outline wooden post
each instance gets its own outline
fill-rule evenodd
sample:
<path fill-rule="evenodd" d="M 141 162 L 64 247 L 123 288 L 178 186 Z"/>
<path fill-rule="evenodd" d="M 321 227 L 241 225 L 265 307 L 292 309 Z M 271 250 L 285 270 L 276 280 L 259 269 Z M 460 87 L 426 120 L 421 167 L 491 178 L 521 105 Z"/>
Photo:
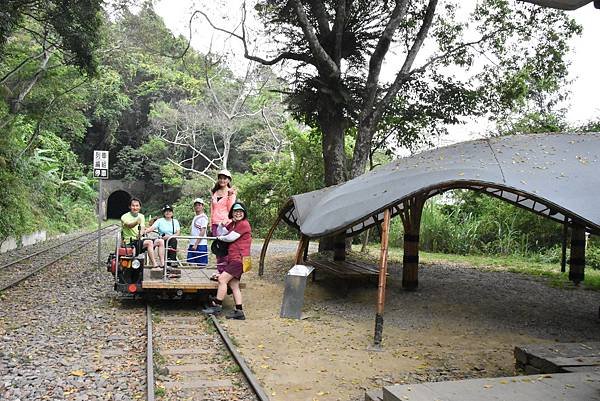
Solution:
<path fill-rule="evenodd" d="M 333 257 L 334 261 L 344 261 L 346 258 L 346 239 L 344 233 L 340 233 L 342 234 L 335 235 L 333 238 L 334 255 Z"/>
<path fill-rule="evenodd" d="M 567 217 L 565 217 L 563 225 L 562 245 L 561 262 L 561 272 L 565 273 L 566 269 L 566 256 L 567 248 L 568 230 Z"/>
<path fill-rule="evenodd" d="M 297 252 L 296 250 L 295 264 L 299 264 L 297 265 L 303 264 L 304 261 L 305 249 L 308 245 L 309 239 L 306 235 L 302 235 L 298 245 Z"/>
<path fill-rule="evenodd" d="M 269 230 L 264 240 L 260 255 L 259 261 L 259 265 L 258 276 L 262 276 L 264 272 L 264 262 L 266 254 L 267 249 L 273 234 L 278 224 L 281 219 L 281 214 L 279 214 L 277 218 Z"/>
<path fill-rule="evenodd" d="M 571 250 L 569 264 L 570 264 L 569 271 L 569 280 L 573 281 L 577 285 L 584 280 L 585 258 L 585 249 L 586 245 L 585 228 L 581 226 L 573 226 L 571 234 Z"/>
<path fill-rule="evenodd" d="M 380 259 L 379 268 L 378 294 L 377 305 L 377 310 L 375 323 L 374 346 L 379 347 L 382 341 L 383 318 L 385 299 L 386 278 L 387 272 L 388 244 L 389 238 L 390 216 L 391 214 L 389 209 L 384 210 L 384 217 L 382 230 Z"/>
<path fill-rule="evenodd" d="M 418 286 L 419 241 L 420 221 L 425 200 L 421 195 L 417 195 L 409 199 L 404 202 L 402 213 L 400 213 L 404 228 L 404 245 L 403 264 L 402 287 L 407 290 L 415 290 Z"/>

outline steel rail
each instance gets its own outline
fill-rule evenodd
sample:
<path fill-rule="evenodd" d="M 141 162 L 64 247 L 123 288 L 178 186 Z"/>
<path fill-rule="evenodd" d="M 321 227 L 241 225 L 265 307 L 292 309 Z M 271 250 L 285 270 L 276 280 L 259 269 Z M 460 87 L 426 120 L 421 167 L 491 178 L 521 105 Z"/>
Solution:
<path fill-rule="evenodd" d="M 12 287 L 34 275 L 48 266 L 55 263 L 59 260 L 65 257 L 71 253 L 73 249 L 69 249 L 68 251 L 60 255 L 49 262 L 44 264 L 40 267 L 34 269 L 27 274 L 0 287 L 0 292 Z M 95 235 L 91 240 L 84 242 L 83 245 L 86 245 L 98 239 Z M 109 233 L 115 232 L 118 227 L 112 229 Z M 85 234 L 87 235 L 96 234 L 96 231 Z M 109 226 L 102 229 L 104 230 L 109 228 L 113 226 Z M 78 239 L 83 237 L 83 235 L 76 238 Z M 54 249 L 55 247 L 46 249 Z"/>
<path fill-rule="evenodd" d="M 258 397 L 259 401 L 270 401 L 266 393 L 246 363 L 244 359 L 239 353 L 231 340 L 214 315 L 210 315 L 211 320 L 224 342 L 229 351 L 242 371 L 255 394 Z"/>
<path fill-rule="evenodd" d="M 154 382 L 154 373 L 153 350 L 152 314 L 150 305 L 146 304 L 147 326 L 147 356 L 146 360 L 147 372 L 147 401 L 155 401 Z"/>
<path fill-rule="evenodd" d="M 29 259 L 40 254 L 59 247 L 66 244 L 70 241 L 74 241 L 92 233 L 96 233 L 97 231 L 87 232 L 80 235 L 76 237 L 72 238 L 68 241 L 62 242 L 58 244 L 54 245 L 38 251 L 34 253 L 20 258 L 14 261 L 12 261 L 4 265 L 0 266 L 0 270 L 7 268 L 22 261 Z M 114 224 L 108 226 L 103 228 L 103 230 L 107 228 L 116 225 Z"/>

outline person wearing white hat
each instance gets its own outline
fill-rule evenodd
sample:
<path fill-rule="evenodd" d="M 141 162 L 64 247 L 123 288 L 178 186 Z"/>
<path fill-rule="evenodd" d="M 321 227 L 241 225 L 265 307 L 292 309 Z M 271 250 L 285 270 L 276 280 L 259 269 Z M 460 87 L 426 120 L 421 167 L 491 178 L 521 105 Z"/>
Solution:
<path fill-rule="evenodd" d="M 196 198 L 193 202 L 193 207 L 195 214 L 191 224 L 191 236 L 196 236 L 203 237 L 207 235 L 208 218 L 204 211 L 204 207 L 205 201 L 201 198 Z M 190 241 L 187 256 L 187 262 L 205 266 L 208 264 L 208 246 L 207 239 L 196 238 L 196 239 Z"/>
<path fill-rule="evenodd" d="M 226 226 L 231 220 L 229 217 L 229 212 L 236 199 L 236 189 L 231 185 L 232 177 L 231 173 L 227 169 L 223 169 L 217 172 L 217 181 L 211 191 L 211 206 L 210 215 L 211 231 L 212 235 L 216 235 L 219 224 Z M 217 257 L 217 269 L 220 274 L 226 261 L 224 257 Z"/>

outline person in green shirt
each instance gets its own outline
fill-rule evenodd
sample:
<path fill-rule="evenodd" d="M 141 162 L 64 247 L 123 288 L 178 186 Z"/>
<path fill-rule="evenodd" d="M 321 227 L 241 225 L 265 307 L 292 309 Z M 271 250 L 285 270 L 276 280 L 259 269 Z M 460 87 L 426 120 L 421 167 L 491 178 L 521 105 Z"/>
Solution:
<path fill-rule="evenodd" d="M 154 253 L 153 242 L 151 239 L 144 239 L 139 237 L 145 234 L 145 218 L 143 214 L 139 213 L 141 206 L 141 201 L 137 198 L 131 198 L 129 207 L 130 211 L 121 216 L 122 230 L 122 239 L 124 243 L 136 246 L 136 248 L 141 250 L 146 249 L 147 251 L 153 267 L 158 266 Z"/>

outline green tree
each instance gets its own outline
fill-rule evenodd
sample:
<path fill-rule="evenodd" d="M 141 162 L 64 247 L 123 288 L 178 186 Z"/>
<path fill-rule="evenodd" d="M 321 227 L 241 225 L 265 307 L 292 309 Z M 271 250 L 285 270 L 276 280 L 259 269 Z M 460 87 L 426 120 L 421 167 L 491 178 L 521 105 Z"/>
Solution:
<path fill-rule="evenodd" d="M 276 53 L 271 57 L 253 54 L 244 24 L 240 33 L 229 32 L 244 43 L 246 58 L 268 65 L 284 62 L 295 66 L 290 77 L 293 87 L 288 99 L 291 110 L 307 124 L 321 130 L 326 186 L 335 184 L 364 173 L 375 134 L 390 125 L 384 119 L 403 116 L 416 125 L 424 116 L 430 118 L 434 115 L 419 107 L 417 113 L 398 113 L 398 107 L 418 104 L 407 100 L 419 95 L 414 86 L 428 87 L 423 93 L 447 93 L 443 96 L 429 96 L 430 103 L 424 108 L 435 109 L 433 102 L 444 102 L 448 104 L 440 119 L 449 120 L 454 115 L 480 113 L 482 109 L 495 110 L 500 107 L 511 107 L 517 98 L 526 95 L 525 88 L 507 85 L 515 75 L 525 73 L 546 77 L 548 82 L 543 90 L 552 90 L 554 77 L 559 84 L 564 70 L 567 39 L 579 30 L 578 26 L 561 12 L 500 0 L 487 0 L 479 3 L 467 22 L 457 17 L 458 3 L 450 1 L 438 6 L 438 0 L 418 1 L 310 0 L 259 0 L 255 8 Z M 468 81 L 453 79 L 457 68 L 465 70 L 472 66 L 481 72 Z M 350 163 L 346 160 L 344 143 L 347 131 L 355 135 L 354 151 Z M 397 65 L 393 78 L 389 81 L 382 79 L 383 63 Z M 417 61 L 426 43 L 436 50 L 428 59 Z M 477 101 L 465 108 L 464 97 L 475 97 Z M 500 93 L 493 92 L 494 85 L 506 89 Z M 415 130 L 408 130 L 407 135 L 414 136 Z M 400 136 L 406 131 L 398 130 Z"/>
<path fill-rule="evenodd" d="M 323 167 L 319 153 L 320 145 L 320 135 L 307 131 L 302 131 L 294 122 L 289 122 L 284 128 L 283 133 L 290 145 L 283 150 L 277 159 L 263 162 L 259 161 L 252 164 L 250 171 L 242 175 L 236 175 L 235 184 L 239 190 L 239 198 L 249 209 L 249 214 L 252 219 L 254 229 L 258 235 L 265 235 L 278 214 L 280 208 L 292 195 L 318 189 L 323 186 Z M 289 232 L 279 234 L 290 236 Z"/>
<path fill-rule="evenodd" d="M 99 31 L 102 21 L 101 17 L 103 0 L 4 0 L 0 5 L 0 51 L 1 53 L 9 38 L 17 32 L 23 30 L 27 30 L 37 42 L 42 42 L 46 44 L 45 51 L 53 50 L 62 53 L 64 58 L 67 63 L 78 67 L 89 75 L 95 75 L 97 64 L 95 53 L 99 40 Z M 18 69 L 31 62 L 43 56 L 43 53 L 23 59 L 15 68 Z M 28 23 L 33 20 L 39 23 L 38 27 L 33 27 Z"/>

